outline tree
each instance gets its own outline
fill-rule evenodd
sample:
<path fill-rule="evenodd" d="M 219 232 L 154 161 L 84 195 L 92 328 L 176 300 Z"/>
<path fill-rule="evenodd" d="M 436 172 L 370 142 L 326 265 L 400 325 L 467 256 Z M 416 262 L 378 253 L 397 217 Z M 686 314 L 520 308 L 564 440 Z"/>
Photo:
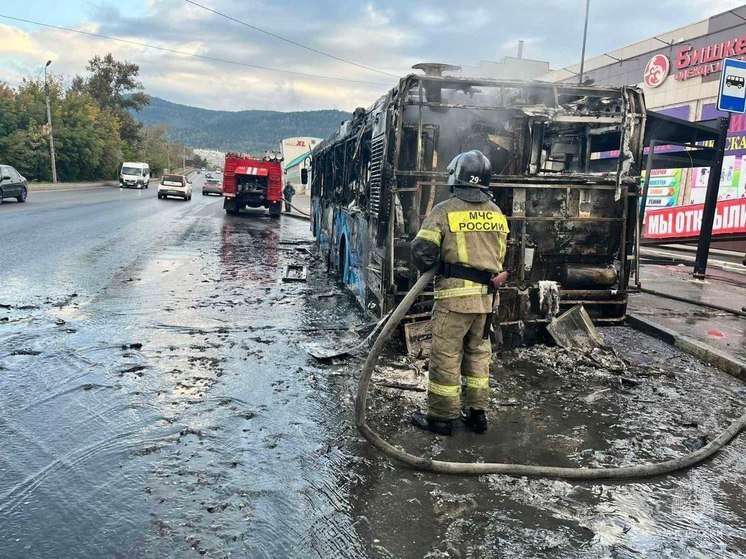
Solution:
<path fill-rule="evenodd" d="M 149 103 L 149 98 L 143 91 L 142 83 L 137 80 L 139 72 L 139 65 L 125 61 L 117 61 L 110 53 L 103 57 L 97 55 L 89 61 L 87 69 L 91 74 L 87 79 L 78 76 L 74 79 L 72 88 L 86 91 L 99 106 L 117 111 L 132 109 L 138 111 Z"/>
<path fill-rule="evenodd" d="M 101 108 L 112 112 L 118 119 L 121 138 L 130 148 L 134 148 L 139 139 L 141 125 L 137 123 L 130 113 L 130 110 L 138 111 L 149 103 L 149 97 L 144 93 L 142 83 L 137 80 L 140 68 L 137 64 L 124 61 L 117 61 L 110 53 L 102 57 L 96 55 L 89 61 L 87 69 L 91 74 L 87 77 L 75 76 L 72 85 L 72 91 L 88 94 Z"/>
<path fill-rule="evenodd" d="M 86 92 L 65 88 L 61 78 L 50 76 L 48 82 L 56 151 L 58 176 L 62 181 L 91 180 L 114 177 L 123 151 L 119 118 L 110 110 L 101 108 Z M 30 180 L 51 181 L 51 165 L 49 149 L 49 137 L 46 130 L 46 115 L 44 85 L 42 80 L 23 80 L 16 90 L 0 85 L 0 161 L 11 164 Z"/>

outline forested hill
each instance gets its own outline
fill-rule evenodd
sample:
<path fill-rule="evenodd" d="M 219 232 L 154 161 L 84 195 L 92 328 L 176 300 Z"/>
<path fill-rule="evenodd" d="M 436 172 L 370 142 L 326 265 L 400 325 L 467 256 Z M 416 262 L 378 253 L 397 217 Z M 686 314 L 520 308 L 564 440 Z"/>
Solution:
<path fill-rule="evenodd" d="M 133 116 L 145 125 L 164 124 L 168 126 L 170 139 L 184 142 L 188 147 L 223 150 L 232 150 L 255 153 L 277 148 L 282 138 L 301 136 L 327 137 L 339 126 L 340 122 L 349 118 L 350 114 L 336 110 L 327 110 L 291 112 L 266 111 L 262 110 L 230 111 L 209 110 L 173 103 L 157 97 L 150 97 L 150 103 Z"/>

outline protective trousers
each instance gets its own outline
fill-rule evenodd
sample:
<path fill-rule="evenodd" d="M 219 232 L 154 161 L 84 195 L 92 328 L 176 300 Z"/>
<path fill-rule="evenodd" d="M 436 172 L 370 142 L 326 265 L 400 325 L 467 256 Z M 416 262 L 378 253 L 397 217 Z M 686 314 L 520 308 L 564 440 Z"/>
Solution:
<path fill-rule="evenodd" d="M 478 410 L 486 410 L 489 397 L 489 366 L 491 355 L 491 345 L 489 340 L 483 339 L 484 328 L 487 315 L 483 313 L 462 313 L 440 308 L 436 305 L 432 319 L 432 342 L 429 369 L 428 406 L 428 416 L 443 419 L 454 419 L 459 416 L 463 383 L 463 402 L 465 409 L 471 407 Z"/>

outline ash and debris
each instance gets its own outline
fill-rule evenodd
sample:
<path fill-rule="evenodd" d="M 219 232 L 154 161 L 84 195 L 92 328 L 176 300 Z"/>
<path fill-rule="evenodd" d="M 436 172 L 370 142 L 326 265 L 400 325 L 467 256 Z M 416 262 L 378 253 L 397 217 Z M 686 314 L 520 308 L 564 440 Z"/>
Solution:
<path fill-rule="evenodd" d="M 742 383 L 661 342 L 627 328 L 601 328 L 608 348 L 589 351 L 542 346 L 520 348 L 495 357 L 491 372 L 490 430 L 482 437 L 459 428 L 454 437 L 439 437 L 418 431 L 408 423 L 411 410 L 426 408 L 427 361 L 403 356 L 393 351 L 382 358 L 372 378 L 368 423 L 388 441 L 416 454 L 447 460 L 503 462 L 583 467 L 611 467 L 665 461 L 701 447 L 743 413 L 746 391 Z M 418 473 L 391 462 L 362 441 L 360 451 L 367 458 L 354 469 L 363 477 L 374 472 L 376 483 L 353 483 L 357 513 L 364 515 L 383 549 L 375 557 L 417 556 L 439 558 L 552 556 L 557 557 L 743 557 L 746 553 L 746 491 L 743 484 L 746 467 L 746 446 L 742 436 L 711 460 L 687 472 L 650 480 L 605 484 L 501 476 L 459 477 Z M 413 543 L 407 530 L 401 528 L 402 517 L 419 529 L 421 543 Z"/>
<path fill-rule="evenodd" d="M 553 317 L 559 314 L 560 306 L 560 286 L 558 282 L 554 281 L 543 280 L 538 282 L 539 292 L 539 308 L 547 317 Z"/>

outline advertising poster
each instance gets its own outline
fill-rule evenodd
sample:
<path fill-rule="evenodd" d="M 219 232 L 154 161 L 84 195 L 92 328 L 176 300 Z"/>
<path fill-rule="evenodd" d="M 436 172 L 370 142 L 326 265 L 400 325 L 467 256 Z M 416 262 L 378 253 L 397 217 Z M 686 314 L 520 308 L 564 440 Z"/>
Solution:
<path fill-rule="evenodd" d="M 746 198 L 746 138 L 746 117 L 742 115 L 733 115 L 727 139 L 718 193 L 718 201 Z M 691 192 L 689 204 L 703 204 L 705 198 L 709 169 L 705 168 L 695 168 L 692 174 Z M 717 110 L 714 103 L 703 105 L 702 120 L 717 118 L 726 114 Z"/>
<path fill-rule="evenodd" d="M 658 169 L 651 172 L 646 208 L 650 208 L 671 207 L 677 204 L 681 181 L 682 169 Z M 646 173 L 643 170 L 643 181 Z"/>

